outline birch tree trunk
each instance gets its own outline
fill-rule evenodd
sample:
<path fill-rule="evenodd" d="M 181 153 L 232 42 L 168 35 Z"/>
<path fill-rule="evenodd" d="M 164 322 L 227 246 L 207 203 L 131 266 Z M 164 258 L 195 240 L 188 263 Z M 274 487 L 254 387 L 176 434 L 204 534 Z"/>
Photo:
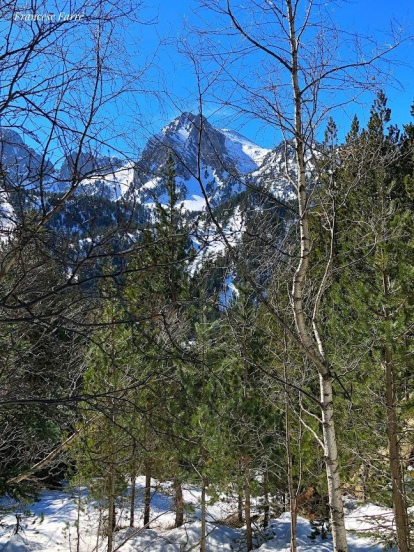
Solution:
<path fill-rule="evenodd" d="M 317 346 L 314 345 L 305 315 L 304 306 L 304 286 L 309 266 L 310 246 L 309 217 L 309 199 L 307 191 L 306 174 L 305 141 L 305 132 L 303 128 L 302 105 L 302 97 L 299 76 L 298 54 L 299 42 L 295 26 L 296 10 L 292 5 L 292 0 L 286 0 L 289 29 L 289 35 L 291 58 L 291 74 L 294 110 L 295 146 L 297 169 L 297 194 L 300 237 L 300 259 L 294 277 L 292 289 L 293 305 L 296 326 L 301 341 L 306 349 L 317 361 L 317 367 L 320 378 L 320 389 L 325 459 L 334 550 L 336 552 L 347 552 L 347 545 L 341 485 L 333 411 L 332 377 L 325 361 L 323 347 L 315 325 L 313 333 Z"/>
<path fill-rule="evenodd" d="M 290 443 L 291 441 L 290 416 L 290 412 L 289 399 L 287 389 L 285 389 L 285 419 L 286 441 L 287 470 L 288 480 L 288 486 L 290 502 L 291 528 L 291 541 L 290 548 L 291 552 L 296 552 L 297 548 L 297 541 L 296 537 L 297 531 L 297 511 L 296 492 L 294 488 L 292 452 Z M 284 368 L 284 376 L 286 382 L 287 374 L 286 365 Z"/>
<path fill-rule="evenodd" d="M 341 483 L 338 459 L 337 445 L 334 421 L 332 382 L 332 377 L 328 374 L 320 375 L 322 415 L 325 461 L 327 476 L 329 503 L 332 531 L 335 552 L 346 552 L 347 546 Z"/>

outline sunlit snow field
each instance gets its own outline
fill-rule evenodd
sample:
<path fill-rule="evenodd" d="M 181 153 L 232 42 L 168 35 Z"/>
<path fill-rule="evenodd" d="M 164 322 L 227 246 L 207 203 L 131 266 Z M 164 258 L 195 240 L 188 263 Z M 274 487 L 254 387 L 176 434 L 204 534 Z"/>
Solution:
<path fill-rule="evenodd" d="M 138 478 L 135 516 L 136 528 L 128 529 L 129 521 L 128 501 L 126 500 L 124 510 L 118 508 L 116 540 L 114 550 L 131 551 L 168 552 L 198 550 L 200 534 L 200 490 L 188 486 L 184 490 L 184 497 L 187 507 L 186 523 L 180 529 L 172 529 L 174 522 L 174 514 L 172 510 L 172 502 L 167 483 L 152 494 L 151 507 L 151 528 L 142 530 L 143 492 L 144 478 Z M 12 536 L 16 521 L 13 513 L 3 517 L 0 529 L 0 551 L 9 552 L 43 551 L 72 552 L 77 550 L 78 497 L 70 492 L 56 491 L 45 491 L 40 494 L 39 501 L 20 508 L 25 511 L 22 532 L 17 536 Z M 366 536 L 374 531 L 386 531 L 393 523 L 392 511 L 371 504 L 359 506 L 350 500 L 347 510 L 346 522 L 349 533 L 348 540 L 349 552 L 379 552 L 384 548 Z M 230 527 L 222 522 L 236 512 L 236 501 L 231 498 L 225 498 L 208 506 L 207 547 L 208 552 L 223 551 L 245 551 L 244 528 Z M 82 508 L 79 515 L 81 540 L 79 552 L 104 552 L 107 547 L 103 536 L 97 541 L 97 529 L 99 521 L 99 512 L 96 503 L 87 501 L 87 496 L 84 491 L 81 495 Z M 275 551 L 289 551 L 290 533 L 290 515 L 285 513 L 277 519 L 272 519 L 266 532 L 259 526 L 255 527 L 255 547 L 262 552 Z M 298 551 L 312 551 L 325 552 L 332 551 L 332 542 L 329 535 L 325 540 L 318 536 L 314 539 L 308 538 L 312 533 L 312 526 L 308 520 L 298 517 Z"/>

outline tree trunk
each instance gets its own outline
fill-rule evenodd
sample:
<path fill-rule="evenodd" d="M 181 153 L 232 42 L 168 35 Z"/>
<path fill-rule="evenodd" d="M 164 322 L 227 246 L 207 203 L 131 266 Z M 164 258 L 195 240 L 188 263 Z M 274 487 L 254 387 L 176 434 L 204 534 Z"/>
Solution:
<path fill-rule="evenodd" d="M 135 471 L 134 471 L 131 476 L 131 485 L 130 506 L 130 527 L 134 527 L 135 517 L 135 509 L 136 487 L 136 475 Z"/>
<path fill-rule="evenodd" d="M 77 537 L 76 552 L 80 552 L 80 523 L 81 503 L 81 489 L 79 485 L 78 486 L 78 490 L 77 519 L 76 527 L 77 533 Z"/>
<path fill-rule="evenodd" d="M 241 488 L 239 488 L 238 493 L 238 519 L 239 523 L 243 523 L 243 492 Z"/>
<path fill-rule="evenodd" d="M 333 400 L 332 377 L 328 376 L 320 376 L 322 415 L 323 432 L 325 452 L 325 461 L 327 472 L 329 503 L 333 539 L 335 552 L 347 552 L 347 546 L 342 495 L 335 430 L 333 414 Z"/>
<path fill-rule="evenodd" d="M 396 528 L 398 547 L 399 552 L 410 552 L 410 533 L 405 494 L 403 477 L 402 476 L 400 454 L 398 439 L 397 416 L 395 400 L 395 393 L 394 370 L 391 353 L 388 347 L 385 347 L 384 354 L 384 360 L 386 380 L 386 397 L 387 419 L 387 433 L 389 445 L 389 462 L 392 481 L 392 495 Z"/>
<path fill-rule="evenodd" d="M 292 453 L 291 449 L 290 412 L 289 399 L 287 389 L 285 389 L 286 400 L 285 403 L 285 414 L 286 436 L 286 448 L 287 464 L 288 486 L 290 502 L 291 528 L 291 541 L 290 548 L 291 552 L 296 552 L 297 548 L 297 541 L 296 537 L 297 531 L 297 512 L 296 493 L 294 488 L 293 469 Z M 286 381 L 287 371 L 285 366 L 284 375 Z"/>
<path fill-rule="evenodd" d="M 204 477 L 202 481 L 201 498 L 201 527 L 200 548 L 200 552 L 206 552 L 206 485 Z"/>
<path fill-rule="evenodd" d="M 332 531 L 334 539 L 334 550 L 338 552 L 345 552 L 347 548 L 346 535 L 344 525 L 344 516 L 341 485 L 339 473 L 339 469 L 335 429 L 333 415 L 333 399 L 332 378 L 329 376 L 320 376 L 322 414 L 323 432 L 325 452 L 325 461 L 327 472 L 329 503 L 331 517 Z"/>
<path fill-rule="evenodd" d="M 151 492 L 151 478 L 152 472 L 150 464 L 146 460 L 145 465 L 145 479 L 144 502 L 144 526 L 147 527 L 149 526 L 150 518 L 150 514 Z"/>
<path fill-rule="evenodd" d="M 403 477 L 401 469 L 401 462 L 398 438 L 398 423 L 396 405 L 395 374 L 393 358 L 389 335 L 387 335 L 387 341 L 384 346 L 382 354 L 385 371 L 386 387 L 386 418 L 387 434 L 389 446 L 389 461 L 392 484 L 392 495 L 398 546 L 399 552 L 409 552 L 410 548 L 410 533 Z M 389 282 L 387 272 L 383 271 L 382 275 L 383 291 L 385 298 L 389 298 Z M 384 308 L 385 319 L 389 325 L 391 324 L 389 307 Z"/>
<path fill-rule="evenodd" d="M 263 526 L 265 529 L 268 527 L 269 519 L 270 506 L 269 501 L 269 493 L 268 476 L 267 469 L 264 474 L 263 488 L 264 500 L 265 501 L 264 506 L 264 515 Z"/>
<path fill-rule="evenodd" d="M 247 551 L 253 550 L 252 528 L 251 521 L 251 510 L 250 477 L 250 470 L 248 461 L 246 461 L 245 468 L 245 483 L 244 487 L 245 501 L 245 511 L 246 533 L 246 541 Z"/>
<path fill-rule="evenodd" d="M 297 508 L 296 493 L 294 488 L 293 467 L 293 462 L 291 444 L 290 406 L 289 401 L 289 397 L 287 385 L 287 378 L 288 376 L 286 362 L 284 365 L 285 393 L 285 433 L 286 449 L 287 465 L 288 487 L 290 502 L 291 526 L 291 541 L 290 548 L 291 552 L 296 552 L 297 548 L 297 540 L 296 536 L 297 532 Z M 286 335 L 284 335 L 284 351 L 287 356 L 287 344 Z"/>
<path fill-rule="evenodd" d="M 327 475 L 334 552 L 347 552 L 347 545 L 342 496 L 333 413 L 332 390 L 332 378 L 324 357 L 322 342 L 318 333 L 316 325 L 319 304 L 322 296 L 330 262 L 327 265 L 325 273 L 315 299 L 315 307 L 313 315 L 313 341 L 306 317 L 303 291 L 309 266 L 310 246 L 309 217 L 309 199 L 307 191 L 306 178 L 305 140 L 306 132 L 303 128 L 302 111 L 302 97 L 299 79 L 298 47 L 299 43 L 295 26 L 296 10 L 292 4 L 292 0 L 286 0 L 289 30 L 289 36 L 291 52 L 291 65 L 292 97 L 294 105 L 295 147 L 298 174 L 297 179 L 297 193 L 300 239 L 300 259 L 294 276 L 292 290 L 293 306 L 295 321 L 300 341 L 319 372 L 320 380 L 321 404 L 326 467 Z"/>
<path fill-rule="evenodd" d="M 107 542 L 107 552 L 112 552 L 113 548 L 113 539 L 116 521 L 115 500 L 116 485 L 115 460 L 114 443 L 113 439 L 113 435 L 111 432 L 111 461 L 109 469 L 108 484 L 108 513 Z M 115 420 L 115 416 L 113 414 L 113 421 Z"/>
<path fill-rule="evenodd" d="M 102 509 L 100 505 L 99 512 L 99 518 L 98 522 L 97 535 L 95 548 L 94 550 L 98 551 L 99 547 L 99 542 L 101 530 L 102 520 Z"/>
<path fill-rule="evenodd" d="M 364 464 L 362 471 L 362 500 L 365 501 L 367 500 L 367 487 L 369 476 L 369 474 L 368 467 Z"/>
<path fill-rule="evenodd" d="M 184 522 L 184 506 L 182 488 L 181 481 L 178 477 L 174 477 L 175 507 L 175 514 L 176 512 L 175 521 L 175 527 L 177 528 L 182 526 Z"/>
<path fill-rule="evenodd" d="M 108 517 L 107 540 L 107 552 L 112 552 L 113 548 L 113 539 L 116 519 L 115 504 L 115 486 L 114 484 L 115 478 L 111 476 L 110 487 L 110 492 L 108 504 Z"/>

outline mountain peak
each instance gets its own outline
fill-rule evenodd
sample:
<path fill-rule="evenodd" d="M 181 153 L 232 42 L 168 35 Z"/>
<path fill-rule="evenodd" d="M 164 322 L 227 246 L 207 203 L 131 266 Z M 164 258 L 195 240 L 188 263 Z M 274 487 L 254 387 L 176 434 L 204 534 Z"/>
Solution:
<path fill-rule="evenodd" d="M 161 133 L 168 136 L 176 134 L 180 137 L 180 141 L 185 141 L 190 135 L 194 135 L 199 132 L 201 126 L 202 124 L 203 130 L 212 128 L 205 117 L 198 114 L 194 114 L 190 112 L 183 112 L 162 129 Z"/>

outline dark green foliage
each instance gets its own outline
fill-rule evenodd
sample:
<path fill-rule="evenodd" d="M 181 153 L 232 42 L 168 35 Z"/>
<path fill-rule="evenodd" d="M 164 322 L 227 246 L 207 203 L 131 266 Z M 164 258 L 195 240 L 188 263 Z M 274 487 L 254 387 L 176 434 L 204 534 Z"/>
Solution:
<path fill-rule="evenodd" d="M 385 344 L 391 348 L 395 366 L 396 402 L 400 418 L 399 432 L 403 435 L 403 429 L 408 421 L 404 414 L 409 400 L 409 379 L 413 369 L 407 347 L 413 318 L 414 277 L 413 268 L 413 204 L 406 189 L 407 175 L 413 168 L 409 154 L 409 136 L 402 135 L 395 127 L 386 128 L 390 118 L 385 96 L 380 94 L 374 104 L 367 128 L 360 130 L 355 118 L 345 145 L 332 151 L 326 148 L 327 160 L 335 159 L 335 169 L 327 175 L 326 186 L 336 206 L 334 260 L 331 283 L 324 306 L 325 330 L 330 337 L 328 353 L 341 376 L 342 387 L 337 386 L 337 393 L 343 397 L 343 404 L 338 400 L 343 462 L 349 475 L 348 482 L 359 486 L 364 494 L 375 500 L 390 501 L 387 484 L 389 474 L 386 463 L 385 400 L 384 360 L 383 355 Z M 411 446 L 405 437 L 400 440 L 403 456 Z M 335 182 L 328 188 L 329 179 Z"/>

